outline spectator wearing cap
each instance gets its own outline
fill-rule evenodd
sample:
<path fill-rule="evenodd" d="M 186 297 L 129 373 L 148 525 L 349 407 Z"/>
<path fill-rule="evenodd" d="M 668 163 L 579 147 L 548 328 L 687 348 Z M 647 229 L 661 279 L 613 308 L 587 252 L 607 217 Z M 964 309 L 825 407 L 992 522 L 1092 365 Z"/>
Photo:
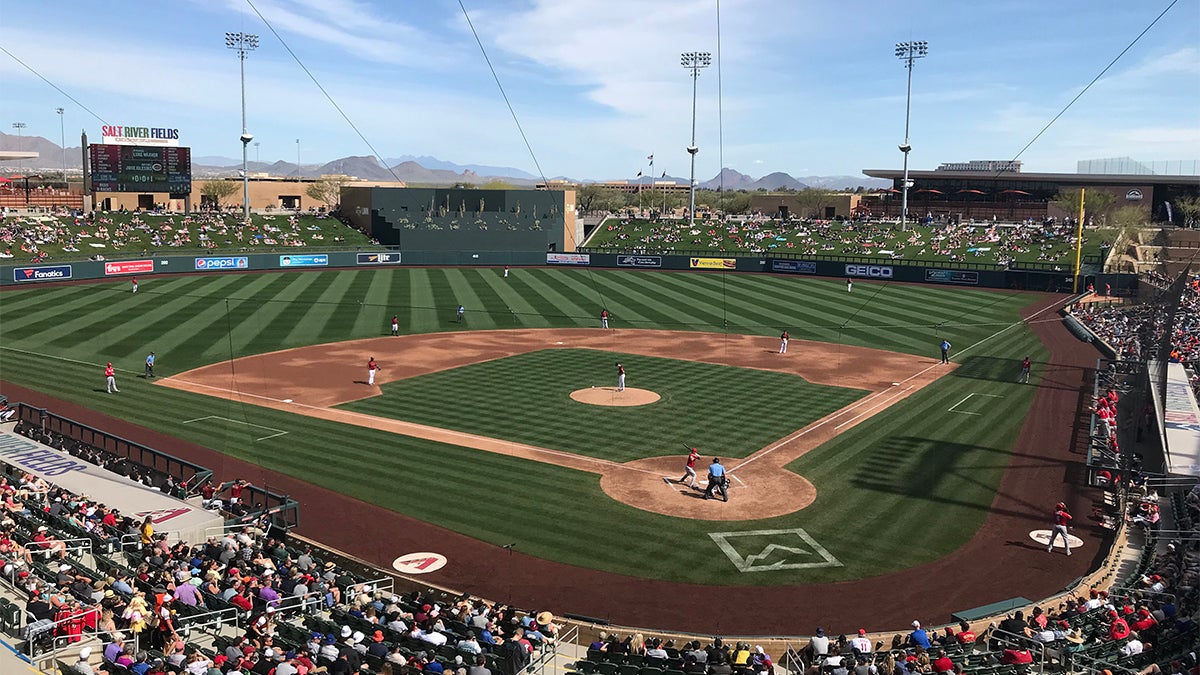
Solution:
<path fill-rule="evenodd" d="M 918 646 L 924 649 L 928 650 L 931 645 L 927 632 L 921 626 L 919 620 L 914 620 L 911 625 L 913 629 L 908 635 L 908 645 L 914 647 Z"/>
<path fill-rule="evenodd" d="M 866 630 L 862 628 L 857 630 L 857 635 L 849 640 L 850 647 L 854 650 L 863 655 L 869 655 L 872 651 L 872 645 L 870 641 L 866 636 Z"/>
<path fill-rule="evenodd" d="M 92 651 L 90 647 L 83 647 L 78 654 L 78 660 L 72 667 L 72 671 L 77 675 L 96 675 L 95 671 L 89 661 Z"/>
<path fill-rule="evenodd" d="M 829 653 L 829 638 L 826 636 L 823 628 L 818 627 L 814 636 L 811 637 L 808 647 L 813 661 L 818 661 Z"/>
<path fill-rule="evenodd" d="M 332 634 L 324 636 L 317 656 L 319 662 L 331 663 L 337 659 L 340 651 L 334 636 Z"/>
<path fill-rule="evenodd" d="M 1114 610 L 1109 612 L 1107 616 L 1109 623 L 1108 635 L 1110 640 L 1122 640 L 1130 636 L 1130 629 L 1127 622 Z"/>

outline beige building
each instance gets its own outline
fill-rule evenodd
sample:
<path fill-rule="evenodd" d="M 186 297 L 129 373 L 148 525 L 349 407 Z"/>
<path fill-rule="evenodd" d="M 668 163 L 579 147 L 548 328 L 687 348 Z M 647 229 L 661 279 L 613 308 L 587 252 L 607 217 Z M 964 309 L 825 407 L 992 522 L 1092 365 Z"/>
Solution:
<path fill-rule="evenodd" d="M 309 197 L 306 192 L 313 183 L 325 178 L 335 178 L 344 180 L 346 186 L 367 187 L 406 187 L 405 182 L 387 181 L 362 181 L 346 176 L 328 176 L 300 179 L 251 175 L 249 182 L 249 198 L 251 209 L 256 210 L 330 208 L 335 204 Z M 234 192 L 220 201 L 221 207 L 237 211 L 242 209 L 243 186 L 240 178 L 221 179 L 193 180 L 189 204 L 183 199 L 171 199 L 169 193 L 101 192 L 97 192 L 93 198 L 93 208 L 101 210 L 146 210 L 162 204 L 167 210 L 182 211 L 189 207 L 194 210 L 215 206 L 215 199 L 204 195 L 206 183 L 223 183 L 234 187 Z"/>
<path fill-rule="evenodd" d="M 789 193 L 752 193 L 750 208 L 751 213 L 760 213 L 766 216 L 784 218 L 788 217 L 830 219 L 852 217 L 859 206 L 862 195 L 850 193 L 824 193 L 820 202 L 814 202 L 812 197 L 802 192 Z"/>

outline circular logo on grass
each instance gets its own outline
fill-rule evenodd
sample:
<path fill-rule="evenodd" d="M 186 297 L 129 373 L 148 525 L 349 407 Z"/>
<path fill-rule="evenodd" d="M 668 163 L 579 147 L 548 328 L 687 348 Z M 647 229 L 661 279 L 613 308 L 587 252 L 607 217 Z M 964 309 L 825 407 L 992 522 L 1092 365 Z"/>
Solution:
<path fill-rule="evenodd" d="M 431 552 L 417 552 L 404 555 L 396 559 L 393 563 L 393 568 L 403 574 L 415 575 L 431 573 L 444 567 L 448 561 L 446 557 L 440 554 Z"/>

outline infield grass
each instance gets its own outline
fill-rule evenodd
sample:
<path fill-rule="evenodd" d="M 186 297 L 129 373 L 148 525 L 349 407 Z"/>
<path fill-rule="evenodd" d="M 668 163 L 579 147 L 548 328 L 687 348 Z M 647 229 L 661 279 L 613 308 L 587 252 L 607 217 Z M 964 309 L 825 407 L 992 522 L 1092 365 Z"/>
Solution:
<path fill-rule="evenodd" d="M 1046 358 L 1037 340 L 1018 320 L 1018 310 L 1041 296 L 968 289 L 861 283 L 848 295 L 841 280 L 719 274 L 688 274 L 517 268 L 507 281 L 497 269 L 411 269 L 144 278 L 136 296 L 121 282 L 0 291 L 0 377 L 495 544 L 518 543 L 522 552 L 571 564 L 637 576 L 709 584 L 779 585 L 850 580 L 909 568 L 944 556 L 968 541 L 986 516 L 1036 387 L 1015 383 L 1020 358 L 1033 357 L 1035 385 Z M 236 356 L 288 347 L 386 334 L 389 316 L 398 312 L 408 333 L 455 329 L 453 307 L 470 293 L 479 300 L 468 304 L 467 328 L 595 326 L 599 307 L 608 306 L 618 327 L 670 328 L 774 335 L 787 327 L 793 336 L 935 356 L 937 337 L 948 336 L 963 367 L 791 464 L 815 484 L 817 502 L 796 514 L 750 522 L 709 522 L 660 516 L 615 502 L 602 493 L 597 476 L 547 464 L 425 441 L 154 386 L 135 377 L 148 350 L 158 352 L 162 376 Z M 842 566 L 740 573 L 711 540 L 710 532 L 804 528 Z M 260 442 L 261 430 L 236 423 L 181 424 L 209 414 L 284 430 L 290 433 Z M 948 412 L 954 404 L 973 392 L 1001 397 L 972 416 Z M 102 364 L 110 360 L 119 367 L 120 396 L 103 394 Z M 554 387 L 553 377 L 531 373 L 529 388 Z M 423 489 L 445 496 L 440 508 L 430 508 Z M 331 516 L 305 512 L 305 520 Z"/>
<path fill-rule="evenodd" d="M 866 395 L 866 391 L 813 384 L 796 375 L 696 362 L 583 349 L 549 349 L 479 363 L 382 385 L 383 394 L 339 406 L 350 410 L 498 438 L 620 462 L 678 453 L 683 445 L 703 445 L 705 453 L 741 458 Z M 656 403 L 635 407 L 603 407 L 576 402 L 568 396 L 572 391 L 590 386 L 615 386 L 614 361 L 620 361 L 627 369 L 628 386 L 650 389 L 662 397 Z"/>

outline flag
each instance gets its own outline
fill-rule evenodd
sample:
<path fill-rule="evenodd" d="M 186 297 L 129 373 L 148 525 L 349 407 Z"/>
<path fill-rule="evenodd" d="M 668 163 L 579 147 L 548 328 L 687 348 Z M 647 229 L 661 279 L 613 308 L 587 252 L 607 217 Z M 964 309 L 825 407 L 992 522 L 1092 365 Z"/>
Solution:
<path fill-rule="evenodd" d="M 637 177 L 641 178 L 643 174 L 640 170 L 637 174 Z"/>
<path fill-rule="evenodd" d="M 662 174 L 662 178 L 665 178 L 667 176 L 667 172 L 665 170 Z"/>
<path fill-rule="evenodd" d="M 654 158 L 653 153 L 646 158 L 649 160 L 649 165 L 653 167 L 653 162 Z"/>

